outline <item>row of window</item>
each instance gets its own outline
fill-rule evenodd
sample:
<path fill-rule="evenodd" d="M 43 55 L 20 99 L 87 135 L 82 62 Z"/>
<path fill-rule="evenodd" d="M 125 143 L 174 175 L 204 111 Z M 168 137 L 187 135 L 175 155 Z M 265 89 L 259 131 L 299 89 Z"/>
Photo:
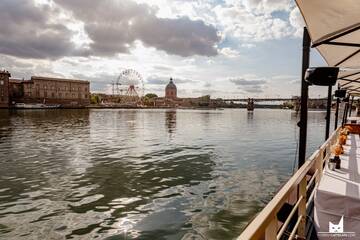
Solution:
<path fill-rule="evenodd" d="M 66 86 L 62 88 L 57 88 L 54 86 L 50 86 L 48 87 L 47 85 L 43 86 L 39 84 L 35 84 L 35 88 L 38 89 L 46 89 L 55 90 L 57 89 L 59 91 L 69 91 L 67 90 L 72 91 L 76 91 L 76 88 L 75 87 L 69 88 L 71 87 L 66 87 Z M 78 91 L 82 91 L 82 88 L 80 87 L 77 88 Z M 84 89 L 85 93 L 86 91 L 87 93 L 88 89 L 86 86 Z M 32 85 L 29 85 L 30 90 L 32 87 Z"/>
<path fill-rule="evenodd" d="M 43 97 L 48 98 L 46 97 L 57 98 L 76 98 L 76 97 L 79 98 L 88 99 L 89 97 L 89 95 L 87 94 L 80 94 L 80 93 L 76 95 L 75 93 L 69 94 L 71 93 L 64 93 L 66 94 L 59 93 L 57 94 L 53 92 L 52 93 L 48 95 L 47 91 L 42 94 L 38 91 L 34 93 L 30 92 L 25 93 L 25 96 L 30 97 Z"/>

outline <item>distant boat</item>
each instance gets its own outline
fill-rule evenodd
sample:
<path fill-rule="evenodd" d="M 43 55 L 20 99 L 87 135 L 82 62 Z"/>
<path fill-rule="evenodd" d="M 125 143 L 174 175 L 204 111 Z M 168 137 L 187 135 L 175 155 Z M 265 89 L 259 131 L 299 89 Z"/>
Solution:
<path fill-rule="evenodd" d="M 59 104 L 47 104 L 39 103 L 31 104 L 21 103 L 17 103 L 13 106 L 16 108 L 21 109 L 54 109 L 59 108 L 62 106 Z"/>

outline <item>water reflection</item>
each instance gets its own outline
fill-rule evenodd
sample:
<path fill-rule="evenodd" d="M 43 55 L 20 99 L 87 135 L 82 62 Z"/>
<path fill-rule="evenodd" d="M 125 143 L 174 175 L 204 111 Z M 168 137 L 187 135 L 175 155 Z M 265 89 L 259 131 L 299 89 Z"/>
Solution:
<path fill-rule="evenodd" d="M 252 120 L 254 117 L 254 111 L 249 111 L 248 110 L 247 115 L 248 120 Z"/>
<path fill-rule="evenodd" d="M 176 110 L 169 110 L 165 112 L 166 122 L 165 120 L 167 130 L 171 137 L 176 130 Z"/>
<path fill-rule="evenodd" d="M 270 110 L 256 110 L 256 119 L 245 110 L 232 109 L 223 111 L 157 110 L 100 110 L 6 111 L 0 115 L 0 232 L 0 238 L 9 239 L 95 239 L 233 239 L 239 234 L 247 223 L 266 203 L 291 173 L 296 148 L 297 120 L 290 111 Z M 309 143 L 313 149 L 322 142 L 323 120 L 324 113 L 309 113 L 309 128 L 317 131 L 309 131 Z"/>

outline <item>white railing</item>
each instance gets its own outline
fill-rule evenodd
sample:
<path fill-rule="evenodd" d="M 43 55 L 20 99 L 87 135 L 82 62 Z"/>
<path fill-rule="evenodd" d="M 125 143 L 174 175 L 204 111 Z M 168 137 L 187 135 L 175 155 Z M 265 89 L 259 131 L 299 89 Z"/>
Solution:
<path fill-rule="evenodd" d="M 252 221 L 238 238 L 238 240 L 246 240 L 259 239 L 272 240 L 279 239 L 286 233 L 290 237 L 287 239 L 292 239 L 296 236 L 301 238 L 305 238 L 306 231 L 307 211 L 314 197 L 315 190 L 321 178 L 323 171 L 324 162 L 330 158 L 331 152 L 331 146 L 335 144 L 341 128 L 338 128 L 320 148 L 315 152 L 311 156 L 296 172 L 265 207 Z M 284 223 L 282 224 L 278 221 L 277 214 L 284 204 L 289 202 L 290 198 L 294 199 L 290 202 L 294 205 L 290 213 Z M 289 223 L 297 211 L 298 218 L 293 228 L 289 230 Z M 310 188 L 313 191 L 309 192 Z"/>

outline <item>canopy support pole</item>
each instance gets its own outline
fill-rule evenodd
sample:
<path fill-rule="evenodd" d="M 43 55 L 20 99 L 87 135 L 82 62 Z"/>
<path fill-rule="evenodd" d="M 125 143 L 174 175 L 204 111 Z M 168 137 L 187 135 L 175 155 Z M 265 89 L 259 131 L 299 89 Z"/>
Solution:
<path fill-rule="evenodd" d="M 326 120 L 326 126 L 325 137 L 325 141 L 329 138 L 330 124 L 331 116 L 331 112 L 332 96 L 332 86 L 329 86 L 328 89 L 327 107 Z"/>
<path fill-rule="evenodd" d="M 336 105 L 335 117 L 334 130 L 336 130 L 338 126 L 338 118 L 339 108 L 340 100 L 341 99 L 337 98 Z"/>
<path fill-rule="evenodd" d="M 349 110 L 349 117 L 351 117 L 352 109 L 354 98 L 354 96 L 352 96 Z"/>
<path fill-rule="evenodd" d="M 346 123 L 347 115 L 348 103 L 346 103 L 345 106 L 343 116 L 342 123 L 342 127 L 344 127 L 345 121 Z"/>
<path fill-rule="evenodd" d="M 308 31 L 306 27 L 304 27 L 303 38 L 303 48 L 302 63 L 301 96 L 300 120 L 298 124 L 299 128 L 300 126 L 299 147 L 298 168 L 300 168 L 305 162 L 306 153 L 307 133 L 308 106 L 308 84 L 305 80 L 305 73 L 309 66 L 310 56 L 310 50 L 311 40 Z"/>

